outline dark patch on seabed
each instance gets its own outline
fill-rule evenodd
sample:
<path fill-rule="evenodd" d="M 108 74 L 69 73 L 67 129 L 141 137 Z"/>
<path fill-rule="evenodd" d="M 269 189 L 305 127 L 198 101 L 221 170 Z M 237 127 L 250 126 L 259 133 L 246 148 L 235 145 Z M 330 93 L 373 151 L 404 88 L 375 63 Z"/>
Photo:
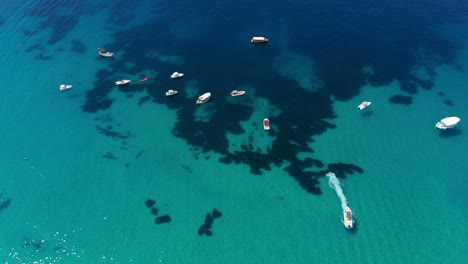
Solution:
<path fill-rule="evenodd" d="M 11 198 L 7 198 L 5 199 L 0 199 L 0 212 L 6 209 L 10 206 L 11 202 Z M 1 192 L 0 194 L 1 196 Z"/>
<path fill-rule="evenodd" d="M 408 96 L 400 95 L 394 95 L 389 98 L 389 102 L 393 104 L 399 104 L 408 105 L 412 104 L 412 97 Z"/>
<path fill-rule="evenodd" d="M 85 53 L 86 51 L 86 47 L 84 43 L 78 40 L 72 40 L 71 42 L 71 46 L 72 46 L 70 50 L 73 52 L 78 53 Z"/>
<path fill-rule="evenodd" d="M 112 127 L 107 127 L 105 128 L 98 125 L 96 125 L 96 128 L 98 131 L 106 136 L 113 138 L 120 139 L 128 139 L 129 137 L 133 137 L 132 133 L 129 131 L 125 132 L 127 133 L 122 133 L 112 130 Z"/>
<path fill-rule="evenodd" d="M 77 26 L 81 16 L 92 15 L 100 11 L 100 8 L 88 8 L 88 6 L 81 1 L 60 1 L 60 2 L 49 0 L 39 0 L 30 10 L 27 14 L 28 17 L 37 18 L 41 21 L 35 29 L 24 29 L 23 33 L 28 36 L 31 36 L 41 32 L 50 30 L 52 32 L 47 44 L 53 45 L 63 39 L 67 34 Z M 104 9 L 105 5 L 102 6 Z"/>
<path fill-rule="evenodd" d="M 213 99 L 209 104 L 198 106 L 216 108 L 210 119 L 210 125 L 194 119 L 195 104 L 194 99 L 181 96 L 168 101 L 162 93 L 169 88 L 183 92 L 186 80 L 175 81 L 164 77 L 158 78 L 155 84 L 142 87 L 155 103 L 164 104 L 170 109 L 176 110 L 178 120 L 172 131 L 175 136 L 185 139 L 188 144 L 199 148 L 201 153 L 212 151 L 222 155 L 221 162 L 226 164 L 243 163 L 249 165 L 252 173 L 259 175 L 285 163 L 290 164 L 284 169 L 307 191 L 314 194 L 321 194 L 318 179 L 331 169 L 341 178 L 353 172 L 363 172 L 357 165 L 341 162 L 327 165 L 316 158 L 297 159 L 298 152 L 313 153 L 309 145 L 314 137 L 336 127 L 331 122 L 336 116 L 333 109 L 332 96 L 338 100 L 348 100 L 358 95 L 362 86 L 368 83 L 374 86 L 387 85 L 396 80 L 401 84 L 401 90 L 412 95 L 417 93 L 418 89 L 432 89 L 433 80 L 423 80 L 410 73 L 416 68 L 424 68 L 431 78 L 435 73 L 434 68 L 441 64 L 454 64 L 458 45 L 443 38 L 432 29 L 443 23 L 454 22 L 467 19 L 462 16 L 432 13 L 445 6 L 436 1 L 428 3 L 399 3 L 372 13 L 366 8 L 353 8 L 337 0 L 313 2 L 300 8 L 295 2 L 280 8 L 271 7 L 259 17 L 241 16 L 243 4 L 224 4 L 210 19 L 223 21 L 223 12 L 230 13 L 230 19 L 243 22 L 230 27 L 214 26 L 209 34 L 223 40 L 223 48 L 204 37 L 194 38 L 188 43 L 169 34 L 174 25 L 173 17 L 183 17 L 193 13 L 206 14 L 202 7 L 194 6 L 189 10 L 173 8 L 171 4 L 159 4 L 149 11 L 157 14 L 163 12 L 167 15 L 142 25 L 115 32 L 113 38 L 119 41 L 105 45 L 108 50 L 119 50 L 114 60 L 101 59 L 103 66 L 111 70 L 101 70 L 96 73 L 97 81 L 87 95 L 83 111 L 93 113 L 110 108 L 113 100 L 109 97 L 113 72 L 121 71 L 137 77 L 149 67 L 159 69 L 158 76 L 169 76 L 175 65 L 145 55 L 155 50 L 162 54 L 176 54 L 186 59 L 183 67 L 198 83 L 199 88 L 212 89 Z M 237 42 L 237 36 L 260 18 L 266 21 L 273 21 L 278 17 L 283 17 L 290 39 L 288 49 L 313 59 L 317 66 L 319 79 L 323 81 L 324 88 L 317 92 L 309 92 L 298 87 L 297 83 L 280 76 L 271 69 L 275 57 L 282 53 L 279 48 L 282 36 L 271 38 L 268 45 L 259 47 Z M 270 151 L 265 154 L 258 152 L 252 143 L 233 153 L 228 152 L 227 133 L 244 134 L 240 121 L 248 120 L 254 109 L 249 106 L 239 105 L 226 100 L 227 96 L 211 87 L 233 87 L 247 83 L 253 85 L 256 89 L 256 98 L 267 98 L 271 104 L 279 108 L 280 114 L 269 119 L 274 126 L 265 136 L 276 136 Z M 125 19 L 132 16 L 124 10 L 119 10 L 119 16 L 114 16 L 109 22 L 128 26 Z M 411 104 L 413 98 L 403 95 L 396 95 L 388 99 L 392 103 Z M 51 42 L 64 34 L 63 29 L 56 29 Z M 362 72 L 365 66 L 372 67 L 372 73 Z M 45 16 L 40 8 L 33 13 Z M 113 136 L 119 136 L 104 129 L 97 127 Z M 132 67 L 123 69 L 125 62 Z M 70 18 L 69 26 L 73 24 L 74 18 Z M 120 3 L 110 6 L 116 8 Z"/>
<path fill-rule="evenodd" d="M 214 220 L 219 218 L 223 215 L 222 214 L 219 210 L 215 209 L 213 209 L 213 211 L 206 214 L 205 217 L 204 223 L 200 226 L 197 233 L 200 236 L 204 235 L 211 236 L 213 235 L 212 231 L 212 227 Z"/>

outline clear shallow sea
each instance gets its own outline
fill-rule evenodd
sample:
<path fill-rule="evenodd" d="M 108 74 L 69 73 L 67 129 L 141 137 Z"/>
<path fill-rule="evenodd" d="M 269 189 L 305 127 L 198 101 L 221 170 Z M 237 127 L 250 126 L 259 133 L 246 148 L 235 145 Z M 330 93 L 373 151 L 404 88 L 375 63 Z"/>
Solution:
<path fill-rule="evenodd" d="M 310 3 L 285 1 L 238 1 L 231 3 L 179 1 L 23 1 L 4 0 L 0 4 L 0 34 L 2 41 L 0 72 L 2 95 L 0 99 L 1 132 L 0 173 L 0 263 L 398 263 L 464 263 L 468 261 L 468 220 L 466 114 L 468 110 L 468 81 L 467 4 L 456 1 L 433 2 L 375 1 Z M 329 170 L 337 174 L 356 219 L 356 228 L 350 233 L 342 227 L 340 201 L 324 177 Z M 457 129 L 443 133 L 432 128 L 439 119 L 453 114 L 463 119 Z M 212 236 L 196 234 L 206 215 L 215 208 L 222 212 L 211 228 Z M 154 216 L 144 202 L 154 198 L 159 215 L 171 215 L 171 223 L 156 225 Z M 195 96 L 208 90 L 214 94 L 210 103 L 195 107 Z M 249 41 L 253 35 L 264 35 L 271 40 L 266 46 L 251 45 Z M 95 50 L 102 46 L 116 53 L 115 59 L 99 58 Z M 269 116 L 273 129 L 267 133 L 261 128 L 261 120 Z M 229 97 L 230 90 L 239 88 L 248 91 L 244 97 Z M 133 79 L 128 87 L 116 88 L 114 80 Z M 62 83 L 73 84 L 73 90 L 61 94 L 57 87 Z M 169 87 L 180 91 L 175 98 L 166 98 L 163 94 Z M 355 108 L 364 99 L 374 103 L 362 112 Z M 174 70 L 187 74 L 180 81 L 168 78 Z M 141 76 L 149 76 L 149 82 L 138 83 Z"/>

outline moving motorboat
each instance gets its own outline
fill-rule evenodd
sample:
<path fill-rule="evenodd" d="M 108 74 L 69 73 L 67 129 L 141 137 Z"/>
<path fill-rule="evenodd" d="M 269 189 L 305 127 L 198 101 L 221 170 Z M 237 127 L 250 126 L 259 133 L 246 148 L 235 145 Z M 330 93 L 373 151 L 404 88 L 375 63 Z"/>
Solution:
<path fill-rule="evenodd" d="M 64 91 L 68 90 L 72 88 L 72 85 L 67 85 L 63 84 L 61 85 L 60 85 L 59 89 L 60 91 Z"/>
<path fill-rule="evenodd" d="M 234 90 L 231 92 L 231 96 L 240 96 L 245 94 L 245 91 Z"/>
<path fill-rule="evenodd" d="M 266 118 L 263 120 L 263 124 L 264 130 L 270 130 L 270 123 L 268 118 Z"/>
<path fill-rule="evenodd" d="M 116 85 L 120 86 L 121 85 L 125 85 L 131 82 L 131 80 L 120 80 L 115 82 L 116 84 Z"/>
<path fill-rule="evenodd" d="M 363 101 L 358 107 L 359 110 L 362 110 L 367 107 L 371 105 L 371 102 L 365 101 Z"/>
<path fill-rule="evenodd" d="M 197 98 L 196 104 L 202 104 L 208 101 L 211 97 L 211 93 L 208 92 L 203 94 Z"/>
<path fill-rule="evenodd" d="M 352 215 L 352 212 L 350 208 L 349 207 L 345 207 L 343 211 L 343 223 L 345 227 L 345 228 L 349 229 L 353 228 L 353 223 L 354 223 Z"/>
<path fill-rule="evenodd" d="M 143 82 L 148 80 L 150 78 L 146 77 L 143 77 L 138 80 L 141 82 Z"/>
<path fill-rule="evenodd" d="M 254 37 L 251 39 L 251 43 L 265 43 L 269 41 L 267 38 L 263 37 Z"/>
<path fill-rule="evenodd" d="M 175 72 L 170 76 L 172 79 L 180 78 L 184 76 L 184 74 L 183 73 Z"/>
<path fill-rule="evenodd" d="M 171 89 L 165 92 L 166 97 L 167 96 L 172 96 L 177 94 L 178 92 L 178 91 Z"/>
<path fill-rule="evenodd" d="M 110 52 L 105 49 L 101 48 L 98 49 L 98 53 L 100 56 L 107 57 L 113 57 L 114 55 L 114 53 Z"/>
<path fill-rule="evenodd" d="M 460 121 L 460 119 L 461 118 L 453 116 L 455 117 L 448 117 L 444 118 L 435 125 L 436 128 L 446 130 L 444 129 L 450 128 L 454 128 Z"/>

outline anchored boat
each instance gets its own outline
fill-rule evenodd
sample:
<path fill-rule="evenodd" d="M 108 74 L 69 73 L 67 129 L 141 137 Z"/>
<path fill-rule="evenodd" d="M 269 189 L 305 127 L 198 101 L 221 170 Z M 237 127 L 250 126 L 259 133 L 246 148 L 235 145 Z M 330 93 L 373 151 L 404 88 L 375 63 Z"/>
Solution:
<path fill-rule="evenodd" d="M 172 79 L 180 78 L 184 76 L 184 74 L 183 73 L 175 72 L 170 76 Z"/>
<path fill-rule="evenodd" d="M 177 94 L 178 92 L 178 91 L 171 89 L 165 92 L 166 97 L 167 96 L 172 96 Z"/>
<path fill-rule="evenodd" d="M 436 128 L 445 130 L 449 128 L 454 128 L 460 121 L 460 119 L 461 118 L 453 116 L 455 117 L 447 117 L 438 122 L 435 126 Z"/>
<path fill-rule="evenodd" d="M 101 48 L 98 49 L 98 53 L 100 56 L 107 57 L 113 57 L 114 55 L 114 53 L 110 52 L 105 49 Z"/>
<path fill-rule="evenodd" d="M 131 80 L 120 80 L 115 82 L 117 86 L 125 85 L 131 82 Z"/>
<path fill-rule="evenodd" d="M 371 105 L 371 102 L 365 101 L 363 101 L 358 107 L 359 110 L 362 110 L 367 107 Z"/>
<path fill-rule="evenodd" d="M 72 85 L 67 85 L 63 84 L 61 85 L 60 85 L 59 89 L 60 91 L 64 91 L 68 90 L 72 88 Z"/>
<path fill-rule="evenodd" d="M 240 96 L 245 94 L 245 91 L 234 90 L 231 92 L 231 96 Z"/>
<path fill-rule="evenodd" d="M 202 104 L 208 101 L 211 97 L 211 93 L 207 92 L 208 93 L 205 93 L 197 98 L 196 104 Z"/>
<path fill-rule="evenodd" d="M 251 43 L 267 43 L 269 40 L 267 38 L 263 37 L 254 37 L 251 39 Z"/>
<path fill-rule="evenodd" d="M 263 124 L 264 130 L 270 130 L 270 123 L 268 118 L 266 118 L 263 120 Z"/>

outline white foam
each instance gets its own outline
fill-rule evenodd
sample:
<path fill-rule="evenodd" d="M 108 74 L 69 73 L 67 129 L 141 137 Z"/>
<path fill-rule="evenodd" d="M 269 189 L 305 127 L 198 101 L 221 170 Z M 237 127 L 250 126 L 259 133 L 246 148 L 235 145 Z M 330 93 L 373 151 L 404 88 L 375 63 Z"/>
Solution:
<path fill-rule="evenodd" d="M 330 172 L 325 175 L 329 178 L 329 182 L 330 187 L 334 189 L 341 202 L 342 209 L 344 210 L 344 208 L 348 206 L 347 204 L 347 200 L 345 196 L 341 187 L 341 183 L 340 182 L 334 173 Z"/>

